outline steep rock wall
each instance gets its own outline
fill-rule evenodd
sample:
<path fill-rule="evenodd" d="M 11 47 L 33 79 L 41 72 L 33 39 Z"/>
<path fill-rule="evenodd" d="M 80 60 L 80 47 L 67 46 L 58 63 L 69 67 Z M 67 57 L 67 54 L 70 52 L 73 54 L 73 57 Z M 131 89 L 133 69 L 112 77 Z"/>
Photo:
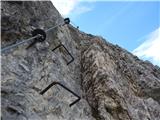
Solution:
<path fill-rule="evenodd" d="M 93 38 L 85 39 L 85 43 L 82 47 L 82 77 L 82 84 L 85 95 L 86 93 L 86 98 L 88 102 L 92 109 L 93 115 L 96 119 L 105 120 L 158 120 L 160 117 L 160 105 L 159 107 L 160 99 L 160 71 L 158 67 L 157 68 L 151 64 L 140 60 L 135 56 L 119 47 L 106 42 L 101 38 L 95 37 Z"/>
<path fill-rule="evenodd" d="M 113 45 L 105 41 L 103 38 L 84 33 L 75 28 L 70 25 L 60 26 L 53 30 L 47 33 L 47 38 L 43 43 L 38 43 L 27 50 L 25 48 L 31 43 L 26 43 L 1 54 L 1 64 L 2 68 L 1 75 L 2 76 L 1 83 L 2 107 L 2 119 L 7 120 L 85 120 L 160 120 L 160 114 L 160 68 L 152 65 L 151 63 L 144 62 L 140 60 L 135 56 L 118 46 Z M 20 2 L 2 2 L 2 47 L 4 47 L 19 42 L 17 39 L 27 38 L 31 36 L 30 32 L 36 28 L 47 29 L 64 21 L 58 12 L 49 1 L 24 2 L 18 1 Z M 53 81 L 57 81 L 60 82 L 81 96 L 81 100 L 73 106 L 69 108 L 69 104 L 76 99 L 73 95 L 58 86 L 53 87 L 43 95 L 38 94 Z M 52 49 L 58 45 L 62 42 L 65 46 L 74 57 L 74 61 L 70 64 L 66 65 L 67 61 L 71 59 L 64 49 L 58 49 L 52 53 Z"/>
<path fill-rule="evenodd" d="M 80 96 L 82 96 L 81 84 L 80 57 L 80 51 L 77 44 L 75 39 L 72 39 L 71 34 L 66 24 L 65 26 L 60 26 L 54 29 L 47 33 L 47 38 L 43 43 L 38 43 L 27 50 L 25 49 L 31 42 L 20 45 L 17 47 L 6 51 L 2 53 L 1 60 L 2 71 L 1 72 L 1 76 L 2 112 L 2 119 L 5 120 L 59 120 L 64 120 L 68 119 L 72 120 L 77 119 L 83 120 L 90 119 L 94 119 L 91 115 L 90 108 L 86 100 L 82 98 L 79 102 L 71 107 L 68 106 L 72 102 L 77 98 L 59 86 L 54 86 L 43 95 L 39 95 L 41 91 L 54 81 L 58 81 Z M 63 18 L 59 15 L 58 11 L 54 8 L 51 2 L 37 2 L 39 1 L 33 2 L 29 1 L 27 2 L 23 2 L 20 4 L 16 2 L 11 3 L 9 2 L 2 2 L 2 48 L 16 43 L 18 38 L 25 38 L 29 38 L 32 30 L 36 28 L 40 28 L 47 29 L 56 25 L 63 22 Z M 73 56 L 76 59 L 68 65 L 66 64 L 71 58 L 63 48 L 58 49 L 53 52 L 52 53 L 52 49 L 59 45 L 62 42 L 68 50 Z M 19 37 L 14 32 L 20 33 Z M 13 17 L 16 20 L 10 21 Z M 7 21 L 3 19 L 7 17 Z M 24 32 L 20 32 L 24 29 L 25 28 Z M 7 31 L 3 29 L 8 28 Z M 33 20 L 36 23 L 32 23 Z M 16 12 L 17 16 L 14 14 Z"/>

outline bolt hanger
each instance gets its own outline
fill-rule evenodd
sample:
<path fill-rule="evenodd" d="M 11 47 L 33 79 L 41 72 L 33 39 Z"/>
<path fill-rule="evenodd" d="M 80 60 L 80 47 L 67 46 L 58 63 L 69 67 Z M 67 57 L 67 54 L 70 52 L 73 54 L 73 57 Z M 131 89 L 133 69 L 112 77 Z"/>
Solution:
<path fill-rule="evenodd" d="M 28 49 L 34 45 L 35 43 L 39 42 L 43 42 L 46 38 L 46 34 L 44 30 L 40 29 L 34 29 L 36 30 L 32 31 L 32 36 L 40 35 L 38 36 L 40 37 L 34 38 L 34 41 L 25 49 Z"/>
<path fill-rule="evenodd" d="M 3 52 L 18 46 L 19 45 L 24 44 L 22 43 L 26 43 L 34 39 L 34 43 L 33 41 L 32 44 L 29 45 L 26 49 L 27 49 L 34 45 L 37 41 L 35 38 L 39 38 L 39 42 L 43 42 L 43 38 L 45 40 L 46 39 L 46 35 L 45 34 L 47 33 L 44 33 L 44 30 L 40 29 L 37 29 L 33 31 L 32 34 L 33 37 L 28 38 L 28 39 L 23 40 L 19 40 L 21 41 L 17 43 L 6 47 L 3 47 L 1 50 L 2 54 Z M 63 22 L 56 25 L 46 30 L 45 29 L 45 32 L 49 32 L 50 30 L 54 29 L 59 26 L 67 24 L 70 24 L 70 19 L 69 18 L 65 18 Z M 38 35 L 33 35 L 36 34 Z M 38 33 L 40 34 L 37 34 Z"/>

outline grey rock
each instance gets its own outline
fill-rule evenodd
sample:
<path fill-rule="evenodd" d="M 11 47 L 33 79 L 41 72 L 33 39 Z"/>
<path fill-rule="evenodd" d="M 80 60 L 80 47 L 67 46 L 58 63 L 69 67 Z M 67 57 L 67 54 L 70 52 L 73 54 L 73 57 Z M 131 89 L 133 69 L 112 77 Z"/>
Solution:
<path fill-rule="evenodd" d="M 84 33 L 70 25 L 64 25 L 47 32 L 47 37 L 45 41 L 40 43 L 37 43 L 29 49 L 25 49 L 31 42 L 19 46 L 4 52 L 1 55 L 1 86 L 2 119 L 5 120 L 160 120 L 160 68 L 140 59 L 117 45 L 113 45 L 102 38 L 102 37 Z M 31 34 L 31 31 L 36 28 L 47 29 L 62 22 L 64 20 L 50 1 L 24 1 L 14 2 L 2 1 L 2 47 L 14 44 L 22 39 L 30 38 Z M 80 96 L 81 96 L 81 100 L 70 108 L 68 105 L 76 99 L 73 95 L 58 85 L 54 86 L 43 95 L 40 94 L 41 91 L 54 81 L 62 83 Z M 62 47 L 54 51 L 51 50 L 61 43 L 63 44 L 74 57 L 74 61 L 68 65 L 66 63 L 72 59 Z"/>
<path fill-rule="evenodd" d="M 86 97 L 90 106 L 92 106 L 93 111 L 97 113 L 95 116 L 96 119 L 112 120 L 122 120 L 120 119 L 126 120 L 130 119 L 137 120 L 156 120 L 160 119 L 159 98 L 159 93 L 160 83 L 159 71 L 155 72 L 159 74 L 155 75 L 154 71 L 155 67 L 151 64 L 141 61 L 142 60 L 137 61 L 132 54 L 125 52 L 122 48 L 117 50 L 116 46 L 113 46 L 108 43 L 97 38 L 94 38 L 87 41 L 90 42 L 90 45 L 82 48 L 83 51 L 82 56 L 82 78 L 83 82 L 82 83 Z"/>

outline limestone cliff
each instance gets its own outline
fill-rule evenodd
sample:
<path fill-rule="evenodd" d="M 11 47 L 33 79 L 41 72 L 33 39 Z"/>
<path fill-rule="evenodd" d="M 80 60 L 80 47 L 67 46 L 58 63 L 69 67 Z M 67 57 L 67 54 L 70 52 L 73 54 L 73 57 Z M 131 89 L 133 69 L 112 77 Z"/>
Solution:
<path fill-rule="evenodd" d="M 114 45 L 99 37 L 84 33 L 70 25 L 61 25 L 52 30 L 47 33 L 47 39 L 43 42 L 37 43 L 28 49 L 25 48 L 31 43 L 31 41 L 1 53 L 1 102 L 2 120 L 160 120 L 160 68 L 151 64 L 151 63 L 142 61 L 135 56 L 118 46 Z M 1 42 L 2 48 L 11 45 L 16 44 L 19 40 L 31 37 L 31 31 L 37 28 L 40 28 L 46 30 L 64 21 L 63 19 L 50 1 L 27 1 L 9 2 L 5 2 L 1 2 L 2 6 L 1 7 L 1 35 L 2 37 Z M 77 94 L 81 97 L 80 101 L 70 107 L 68 105 L 76 99 L 74 95 L 57 85 L 49 89 L 45 94 L 41 95 L 40 92 L 54 81 L 59 82 Z M 66 63 L 72 59 L 68 54 L 65 49 L 61 48 L 52 51 L 59 43 L 64 44 L 75 60 L 68 65 Z"/>

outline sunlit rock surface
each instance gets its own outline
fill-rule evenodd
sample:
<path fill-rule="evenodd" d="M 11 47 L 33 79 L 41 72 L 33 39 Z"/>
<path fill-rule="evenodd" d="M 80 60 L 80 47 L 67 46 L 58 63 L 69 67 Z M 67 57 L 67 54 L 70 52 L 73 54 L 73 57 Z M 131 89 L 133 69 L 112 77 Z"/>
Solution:
<path fill-rule="evenodd" d="M 116 45 L 107 42 L 103 38 L 84 33 L 68 24 L 64 26 L 60 26 L 49 32 L 47 32 L 47 38 L 43 43 L 38 43 L 27 50 L 26 47 L 31 43 L 26 43 L 17 47 L 1 53 L 1 102 L 2 120 L 160 120 L 160 68 L 148 62 L 144 62 L 140 60 L 135 56 Z M 1 2 L 1 15 L 2 47 L 14 44 L 21 39 L 25 39 L 31 37 L 31 31 L 36 28 L 40 28 L 46 30 L 51 27 L 63 22 L 63 19 L 51 2 L 47 1 L 43 2 L 38 1 L 34 2 L 29 1 L 25 2 L 17 1 L 19 2 Z M 47 91 L 44 95 L 40 95 L 40 92 L 46 87 L 54 81 L 56 81 L 61 83 L 73 91 L 81 97 L 80 101 L 71 107 L 68 105 L 76 99 L 73 95 L 61 87 L 56 85 Z M 54 52 L 51 50 L 61 43 L 65 45 L 65 46 L 74 58 L 74 61 L 68 65 L 66 63 L 72 59 L 63 48 L 57 49 Z"/>

